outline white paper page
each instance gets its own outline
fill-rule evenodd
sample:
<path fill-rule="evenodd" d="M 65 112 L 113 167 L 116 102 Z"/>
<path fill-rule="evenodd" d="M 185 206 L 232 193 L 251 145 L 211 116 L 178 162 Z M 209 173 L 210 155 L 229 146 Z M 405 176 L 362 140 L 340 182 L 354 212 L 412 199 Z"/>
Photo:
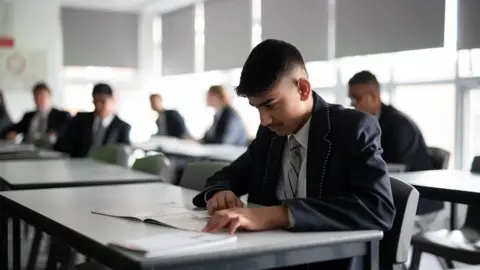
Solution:
<path fill-rule="evenodd" d="M 173 233 L 156 235 L 156 236 L 133 240 L 127 240 L 119 242 L 115 242 L 111 244 L 122 248 L 143 253 L 147 257 L 163 256 L 194 251 L 197 250 L 212 246 L 222 245 L 235 243 L 237 239 L 236 236 L 225 234 L 214 234 L 180 231 Z"/>
<path fill-rule="evenodd" d="M 169 226 L 174 227 L 180 229 L 192 231 L 196 231 L 201 232 L 206 225 L 210 216 L 208 215 L 207 211 L 192 211 L 189 213 L 172 214 L 168 215 L 154 216 L 149 217 L 149 218 Z"/>

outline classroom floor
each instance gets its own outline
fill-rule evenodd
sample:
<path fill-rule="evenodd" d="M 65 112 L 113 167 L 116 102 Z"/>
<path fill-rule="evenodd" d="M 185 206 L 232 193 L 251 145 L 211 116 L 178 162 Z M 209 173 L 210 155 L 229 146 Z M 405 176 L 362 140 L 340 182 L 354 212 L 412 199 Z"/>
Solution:
<path fill-rule="evenodd" d="M 420 266 L 420 270 L 442 270 L 441 265 L 434 255 L 426 254 L 422 254 L 422 258 Z M 448 223 L 449 209 L 448 205 L 439 215 L 436 221 L 432 226 L 432 229 L 446 228 Z M 38 269 L 43 269 L 47 261 L 48 254 L 47 241 L 42 241 L 39 258 L 37 260 Z M 25 269 L 28 259 L 28 255 L 30 252 L 30 241 L 22 237 L 22 269 Z M 466 206 L 459 205 L 458 209 L 459 217 L 459 222 L 463 223 L 465 218 L 466 210 Z M 9 255 L 12 256 L 11 245 L 12 247 L 12 237 L 10 233 L 9 238 L 9 249 L 10 247 Z M 457 268 L 468 266 L 464 264 L 454 263 Z M 32 240 L 34 231 L 31 227 L 29 239 Z M 81 262 L 83 258 L 78 258 L 79 262 Z M 12 264 L 12 258 L 8 261 Z M 42 238 L 47 240 L 47 237 Z M 9 269 L 12 269 L 11 264 Z M 11 233 L 11 230 L 8 231 Z"/>

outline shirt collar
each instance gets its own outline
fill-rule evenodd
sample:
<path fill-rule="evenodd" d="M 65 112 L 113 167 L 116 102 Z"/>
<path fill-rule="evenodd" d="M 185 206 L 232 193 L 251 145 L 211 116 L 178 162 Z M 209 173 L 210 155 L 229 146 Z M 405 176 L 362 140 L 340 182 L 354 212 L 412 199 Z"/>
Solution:
<path fill-rule="evenodd" d="M 289 135 L 289 139 L 291 136 L 295 136 L 294 137 L 303 148 L 306 149 L 308 148 L 309 128 L 310 128 L 311 116 L 310 117 L 307 122 L 306 122 L 298 132 L 292 135 Z"/>
<path fill-rule="evenodd" d="M 113 114 L 109 116 L 103 119 L 102 120 L 99 116 L 95 116 L 95 121 L 101 121 L 103 127 L 108 127 L 111 123 L 113 120 L 115 116 Z"/>
<path fill-rule="evenodd" d="M 49 115 L 52 109 L 51 108 L 50 106 L 49 108 L 46 108 L 48 109 L 42 111 L 38 110 L 37 109 L 37 114 L 44 116 L 45 116 Z"/>

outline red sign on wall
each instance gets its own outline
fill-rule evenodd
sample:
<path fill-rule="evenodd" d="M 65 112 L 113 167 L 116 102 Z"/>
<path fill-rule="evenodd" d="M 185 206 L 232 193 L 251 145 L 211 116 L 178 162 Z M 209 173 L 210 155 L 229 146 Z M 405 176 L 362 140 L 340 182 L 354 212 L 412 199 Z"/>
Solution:
<path fill-rule="evenodd" d="M 0 36 L 0 48 L 13 48 L 14 46 L 14 39 L 12 37 L 8 36 Z"/>

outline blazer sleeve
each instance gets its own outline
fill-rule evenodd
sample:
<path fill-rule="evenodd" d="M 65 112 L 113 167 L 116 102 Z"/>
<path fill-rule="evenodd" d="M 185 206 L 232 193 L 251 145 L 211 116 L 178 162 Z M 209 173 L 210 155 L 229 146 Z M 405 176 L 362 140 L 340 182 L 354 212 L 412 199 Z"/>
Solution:
<path fill-rule="evenodd" d="M 56 132 L 57 133 L 57 137 L 61 137 L 66 131 L 70 122 L 72 119 L 72 117 L 70 113 L 66 111 L 61 111 L 58 128 Z"/>
<path fill-rule="evenodd" d="M 248 192 L 249 182 L 252 177 L 251 173 L 255 163 L 254 154 L 259 151 L 260 143 L 258 140 L 261 128 L 259 128 L 259 132 L 257 132 L 257 138 L 253 140 L 247 149 L 246 152 L 229 165 L 225 167 L 206 180 L 205 189 L 193 199 L 193 204 L 198 207 L 205 207 L 206 205 L 205 198 L 207 200 L 213 196 L 215 192 L 209 192 L 216 190 L 230 190 L 240 197 L 244 195 Z"/>
<path fill-rule="evenodd" d="M 54 150 L 62 152 L 69 154 L 72 152 L 73 146 L 77 137 L 77 131 L 81 129 L 82 128 L 80 124 L 81 120 L 81 114 L 78 114 L 74 117 L 68 122 L 63 132 L 58 134 L 58 139 L 53 148 Z"/>
<path fill-rule="evenodd" d="M 400 123 L 397 127 L 397 131 L 393 133 L 393 137 L 392 141 L 396 143 L 390 146 L 392 150 L 391 153 L 391 158 L 392 158 L 389 162 L 406 165 L 408 168 L 415 153 L 417 144 L 419 143 L 418 140 L 419 136 L 416 133 L 413 127 L 407 123 Z"/>
<path fill-rule="evenodd" d="M 22 118 L 19 122 L 12 125 L 4 131 L 7 133 L 13 131 L 17 133 L 18 134 L 23 134 L 25 135 L 27 133 L 30 123 L 29 119 L 31 119 L 31 117 L 29 117 L 28 113 L 25 113 Z"/>
<path fill-rule="evenodd" d="M 381 157 L 382 151 L 380 144 L 381 131 L 378 123 L 371 115 L 362 115 L 361 119 L 355 126 L 349 141 L 353 152 L 350 166 L 349 185 L 343 195 L 335 197 L 295 199 L 285 200 L 284 204 L 288 207 L 294 219 L 294 225 L 290 230 L 295 231 L 333 231 L 344 230 L 375 229 L 386 231 L 391 228 L 395 214 L 395 209 L 386 164 Z"/>
<path fill-rule="evenodd" d="M 122 144 L 131 145 L 130 137 L 131 127 L 129 124 L 125 123 L 124 124 L 122 127 L 120 134 L 119 133 L 118 143 Z"/>
<path fill-rule="evenodd" d="M 185 121 L 181 114 L 177 111 L 175 110 L 171 112 L 177 124 L 179 129 L 179 133 L 181 138 L 187 138 L 191 137 L 186 126 Z"/>

